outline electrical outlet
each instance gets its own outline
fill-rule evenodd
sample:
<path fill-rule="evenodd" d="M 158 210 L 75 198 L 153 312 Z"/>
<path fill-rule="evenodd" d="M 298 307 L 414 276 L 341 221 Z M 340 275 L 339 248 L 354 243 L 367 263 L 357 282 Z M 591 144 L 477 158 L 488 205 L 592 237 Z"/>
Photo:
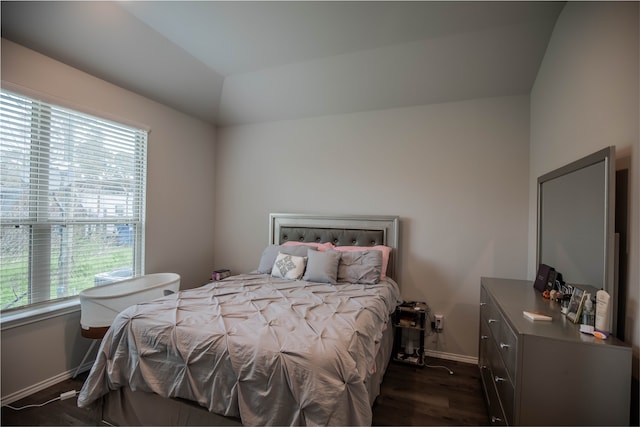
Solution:
<path fill-rule="evenodd" d="M 439 332 L 441 332 L 443 329 L 443 319 L 444 321 L 443 315 L 439 314 L 435 314 L 435 330 Z"/>

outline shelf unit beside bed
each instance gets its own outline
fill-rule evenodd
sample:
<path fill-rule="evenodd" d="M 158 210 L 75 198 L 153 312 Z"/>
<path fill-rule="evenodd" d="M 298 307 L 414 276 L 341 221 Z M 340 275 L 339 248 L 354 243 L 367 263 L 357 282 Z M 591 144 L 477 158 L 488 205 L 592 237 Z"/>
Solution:
<path fill-rule="evenodd" d="M 396 309 L 394 316 L 395 337 L 393 355 L 394 361 L 419 366 L 424 366 L 424 351 L 425 337 L 426 319 L 428 308 L 427 304 L 423 302 L 412 302 L 399 305 Z M 410 342 L 409 348 L 407 348 Z"/>

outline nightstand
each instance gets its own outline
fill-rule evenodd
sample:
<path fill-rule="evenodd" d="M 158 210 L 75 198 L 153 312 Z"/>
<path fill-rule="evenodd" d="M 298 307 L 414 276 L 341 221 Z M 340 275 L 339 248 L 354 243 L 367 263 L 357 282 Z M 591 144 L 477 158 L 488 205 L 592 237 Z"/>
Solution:
<path fill-rule="evenodd" d="M 395 337 L 394 342 L 393 360 L 398 362 L 410 364 L 418 366 L 424 366 L 424 350 L 426 319 L 429 308 L 425 302 L 405 302 L 397 307 L 394 316 Z"/>

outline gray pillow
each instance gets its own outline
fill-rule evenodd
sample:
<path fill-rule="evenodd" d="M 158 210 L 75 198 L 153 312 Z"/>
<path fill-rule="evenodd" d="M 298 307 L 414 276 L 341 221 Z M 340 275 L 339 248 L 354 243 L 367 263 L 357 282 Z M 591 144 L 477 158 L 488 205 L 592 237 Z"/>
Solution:
<path fill-rule="evenodd" d="M 328 251 L 324 252 L 316 251 L 309 251 L 306 270 L 303 277 L 303 280 L 312 282 L 329 283 L 335 284 L 337 281 L 338 267 L 340 259 L 340 253 L 336 251 Z"/>
<path fill-rule="evenodd" d="M 280 252 L 286 254 L 290 255 L 306 257 L 308 251 L 315 251 L 315 249 L 311 247 L 302 245 L 294 246 L 284 246 L 272 244 L 266 247 L 261 257 L 257 271 L 258 273 L 267 274 L 271 274 L 273 266 L 277 257 Z"/>
<path fill-rule="evenodd" d="M 379 283 L 382 266 L 382 252 L 377 250 L 366 251 L 342 252 L 340 262 L 338 268 L 338 274 L 337 278 L 338 282 L 358 283 L 371 284 Z"/>

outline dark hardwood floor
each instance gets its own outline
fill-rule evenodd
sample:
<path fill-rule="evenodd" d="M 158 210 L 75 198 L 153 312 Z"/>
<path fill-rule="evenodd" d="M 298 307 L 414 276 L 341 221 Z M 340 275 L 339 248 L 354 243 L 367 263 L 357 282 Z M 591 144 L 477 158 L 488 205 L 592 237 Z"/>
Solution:
<path fill-rule="evenodd" d="M 373 425 L 407 426 L 412 425 L 430 426 L 463 425 L 488 425 L 488 417 L 481 391 L 480 379 L 477 365 L 428 358 L 427 363 L 431 365 L 444 365 L 454 371 L 453 375 L 440 368 L 422 368 L 391 362 L 385 376 L 380 395 L 373 409 Z M 75 397 L 62 401 L 56 401 L 45 406 L 15 411 L 3 405 L 1 411 L 0 422 L 1 426 L 20 425 L 58 426 L 73 425 L 101 425 L 95 411 L 77 408 Z M 85 372 L 74 379 L 67 380 L 11 404 L 11 406 L 18 407 L 45 402 L 70 390 L 79 391 L 86 376 Z"/>
<path fill-rule="evenodd" d="M 453 376 L 445 369 L 437 367 L 417 367 L 391 362 L 385 375 L 380 394 L 373 409 L 373 425 L 414 426 L 443 426 L 488 425 L 489 419 L 481 388 L 480 375 L 477 365 L 438 359 L 427 358 L 427 364 L 434 366 L 445 366 L 453 371 Z"/>
<path fill-rule="evenodd" d="M 98 425 L 98 414 L 94 411 L 77 407 L 77 397 L 56 401 L 41 407 L 28 408 L 17 411 L 4 406 L 1 407 L 0 425 L 5 426 L 79 426 Z M 88 372 L 78 374 L 77 379 L 69 379 L 13 403 L 10 406 L 17 408 L 29 405 L 37 405 L 59 396 L 63 393 L 72 390 L 79 392 Z"/>

